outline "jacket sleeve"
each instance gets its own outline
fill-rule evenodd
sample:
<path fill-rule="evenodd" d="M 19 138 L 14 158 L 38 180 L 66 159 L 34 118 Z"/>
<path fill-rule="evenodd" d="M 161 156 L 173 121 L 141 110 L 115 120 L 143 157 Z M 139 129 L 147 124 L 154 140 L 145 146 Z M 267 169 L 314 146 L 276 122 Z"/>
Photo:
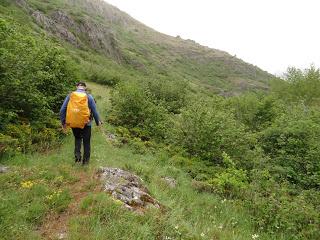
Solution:
<path fill-rule="evenodd" d="M 88 95 L 88 101 L 89 107 L 92 113 L 95 120 L 96 125 L 99 125 L 100 119 L 99 115 L 97 111 L 97 108 L 93 97 L 91 96 L 93 95 Z"/>
<path fill-rule="evenodd" d="M 64 125 L 66 122 L 66 113 L 68 104 L 70 97 L 70 95 L 68 95 L 65 99 L 62 106 L 60 110 L 60 120 L 62 125 Z"/>

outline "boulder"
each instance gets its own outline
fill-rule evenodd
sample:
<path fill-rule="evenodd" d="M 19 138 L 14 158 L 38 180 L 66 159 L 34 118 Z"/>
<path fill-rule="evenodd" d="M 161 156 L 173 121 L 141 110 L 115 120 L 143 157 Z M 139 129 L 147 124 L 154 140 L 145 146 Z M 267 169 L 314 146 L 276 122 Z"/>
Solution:
<path fill-rule="evenodd" d="M 137 211 L 141 212 L 147 208 L 152 207 L 160 208 L 161 206 L 157 200 L 150 196 L 148 189 L 143 185 L 143 180 L 139 177 L 127 171 L 117 168 L 99 167 L 98 174 L 103 184 L 103 190 L 111 194 L 115 199 L 119 200 L 124 203 L 124 206 L 131 210 Z"/>

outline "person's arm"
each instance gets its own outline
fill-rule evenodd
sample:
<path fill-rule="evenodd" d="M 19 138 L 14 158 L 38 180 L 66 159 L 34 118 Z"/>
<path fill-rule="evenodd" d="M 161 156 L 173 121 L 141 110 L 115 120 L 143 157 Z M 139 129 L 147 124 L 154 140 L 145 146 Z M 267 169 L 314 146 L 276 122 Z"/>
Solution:
<path fill-rule="evenodd" d="M 65 126 L 66 122 L 66 116 L 67 106 L 70 98 L 69 94 L 65 99 L 62 106 L 60 110 L 60 119 L 62 126 Z"/>
<path fill-rule="evenodd" d="M 97 126 L 98 124 L 98 126 L 102 123 L 100 119 L 99 114 L 98 114 L 96 105 L 94 99 L 91 95 L 88 95 L 88 99 L 89 107 L 92 113 L 95 120 Z"/>

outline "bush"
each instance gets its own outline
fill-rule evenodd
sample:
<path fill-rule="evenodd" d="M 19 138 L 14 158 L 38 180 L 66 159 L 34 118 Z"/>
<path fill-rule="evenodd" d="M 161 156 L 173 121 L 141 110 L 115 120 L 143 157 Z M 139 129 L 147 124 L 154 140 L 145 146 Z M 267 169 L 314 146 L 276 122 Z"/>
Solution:
<path fill-rule="evenodd" d="M 272 85 L 272 90 L 280 99 L 284 99 L 287 102 L 301 102 L 307 105 L 319 105 L 320 101 L 320 70 L 315 68 L 316 67 L 312 66 L 308 69 L 302 70 L 294 68 L 288 68 L 287 72 L 285 75 L 285 81 L 281 80 L 274 80 Z"/>
<path fill-rule="evenodd" d="M 172 134 L 173 142 L 184 147 L 184 148 L 191 156 L 200 157 L 201 159 L 208 160 L 215 163 L 222 163 L 222 153 L 225 152 L 232 157 L 239 160 L 243 157 L 245 153 L 249 150 L 251 139 L 249 135 L 245 130 L 244 126 L 236 121 L 232 112 L 224 109 L 224 101 L 218 98 L 214 100 L 201 100 L 194 103 L 183 110 L 181 114 L 177 119 L 175 127 Z"/>
<path fill-rule="evenodd" d="M 28 29 L 23 29 L 11 22 L 0 20 L 0 27 L 0 95 L 1 99 L 0 106 L 0 115 L 3 120 L 0 124 L 0 129 L 6 136 L 18 139 L 19 143 L 24 150 L 30 149 L 29 146 L 33 141 L 31 131 L 47 128 L 48 123 L 55 119 L 62 102 L 70 88 L 77 79 L 73 66 L 65 56 L 63 51 L 55 45 L 47 40 L 42 38 L 37 38 L 28 33 Z M 25 130 L 27 125 L 29 129 L 27 133 Z M 58 126 L 49 126 L 54 129 Z"/>
<path fill-rule="evenodd" d="M 232 160 L 226 153 L 223 153 L 223 162 L 226 166 L 227 168 L 219 173 L 213 178 L 207 181 L 210 185 L 212 185 L 216 192 L 228 197 L 234 197 L 242 195 L 244 190 L 248 187 L 248 181 L 247 172 L 244 170 L 240 169 L 236 169 L 235 163 Z"/>
<path fill-rule="evenodd" d="M 281 101 L 280 101 L 272 95 L 258 94 L 251 93 L 240 96 L 230 99 L 231 105 L 234 109 L 236 118 L 248 127 L 253 131 L 260 131 L 271 125 L 277 116 L 283 111 L 284 107 Z"/>
<path fill-rule="evenodd" d="M 186 105 L 187 91 L 187 83 L 182 81 L 177 80 L 173 81 L 165 79 L 160 79 L 156 81 L 149 81 L 148 84 L 148 88 L 149 90 L 154 103 L 159 106 L 159 104 L 165 108 L 168 112 L 175 113 L 175 114 L 180 113 L 181 108 L 185 106 Z"/>
<path fill-rule="evenodd" d="M 5 154 L 11 154 L 19 150 L 18 144 L 18 140 L 12 137 L 5 135 L 1 133 L 0 134 L 0 157 L 1 157 Z"/>
<path fill-rule="evenodd" d="M 116 88 L 112 95 L 112 99 L 111 99 L 113 107 L 112 113 L 110 115 L 109 120 L 112 119 L 113 123 L 117 125 L 121 125 L 130 128 L 130 129 L 137 128 L 144 130 L 145 134 L 149 136 L 152 136 L 158 139 L 163 139 L 166 135 L 166 130 L 168 122 L 168 115 L 166 109 L 160 105 L 155 105 L 152 100 L 150 96 L 150 92 L 142 85 L 136 82 L 129 82 L 125 83 L 122 83 L 118 86 Z"/>
<path fill-rule="evenodd" d="M 112 74 L 107 71 L 103 69 L 98 68 L 93 70 L 89 77 L 89 80 L 97 83 L 113 87 L 117 85 L 120 81 L 120 76 L 116 75 L 117 74 Z"/>
<path fill-rule="evenodd" d="M 289 180 L 292 184 L 296 184 L 306 189 L 315 188 L 320 188 L 320 143 L 320 129 L 319 118 L 311 112 L 305 112 L 303 107 L 297 107 L 279 117 L 272 126 L 263 131 L 259 140 L 266 155 L 270 157 L 269 167 L 275 176 L 280 180 Z"/>
<path fill-rule="evenodd" d="M 320 198 L 319 192 L 315 191 L 311 192 L 314 197 L 310 198 L 310 192 L 296 190 L 286 183 L 278 184 L 267 171 L 255 171 L 252 183 L 248 189 L 245 201 L 254 218 L 257 227 L 271 233 L 280 233 L 284 235 L 289 239 L 319 239 L 320 235 L 318 227 L 320 223 L 319 205 L 318 205 Z"/>

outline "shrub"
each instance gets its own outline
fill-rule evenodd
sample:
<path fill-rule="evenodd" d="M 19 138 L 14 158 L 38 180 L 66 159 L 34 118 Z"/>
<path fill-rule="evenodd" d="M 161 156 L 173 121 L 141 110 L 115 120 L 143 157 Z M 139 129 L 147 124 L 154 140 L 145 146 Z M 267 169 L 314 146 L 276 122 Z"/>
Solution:
<path fill-rule="evenodd" d="M 318 239 L 320 233 L 318 229 L 320 216 L 318 204 L 320 199 L 319 193 L 315 191 L 312 192 L 313 199 L 309 197 L 310 193 L 303 191 L 297 191 L 288 184 L 278 184 L 267 171 L 255 171 L 253 179 L 250 188 L 246 191 L 247 195 L 245 199 L 248 208 L 252 214 L 257 227 L 271 233 L 280 233 L 284 235 L 289 239 Z"/>
<path fill-rule="evenodd" d="M 164 79 L 159 79 L 156 81 L 149 81 L 148 84 L 148 88 L 149 90 L 154 103 L 157 105 L 161 104 L 168 112 L 175 113 L 180 113 L 181 108 L 185 106 L 186 102 L 187 94 L 187 83 L 182 81 L 176 80 L 175 81 Z"/>
<path fill-rule="evenodd" d="M 278 179 L 283 180 L 287 180 L 294 184 L 297 184 L 307 189 L 320 187 L 320 147 L 319 143 L 320 139 L 320 129 L 319 118 L 311 112 L 305 112 L 303 107 L 297 107 L 279 117 L 272 126 L 268 128 L 261 133 L 260 142 L 265 154 L 270 157 L 269 167 Z"/>
<path fill-rule="evenodd" d="M 207 182 L 214 187 L 215 191 L 225 196 L 229 197 L 240 196 L 243 192 L 248 186 L 248 181 L 247 172 L 244 170 L 240 169 L 236 169 L 235 163 L 232 160 L 226 153 L 223 153 L 223 162 L 224 164 L 227 168 L 219 173 L 213 178 L 208 180 Z"/>
<path fill-rule="evenodd" d="M 157 105 L 153 103 L 150 96 L 150 92 L 145 87 L 140 84 L 136 82 L 129 82 L 120 84 L 116 88 L 112 95 L 112 100 L 113 110 L 110 117 L 116 125 L 121 125 L 130 128 L 130 129 L 137 128 L 144 130 L 147 135 L 152 136 L 159 139 L 165 138 L 165 134 L 168 122 L 168 115 L 166 109 L 160 105 Z"/>
<path fill-rule="evenodd" d="M 7 136 L 18 140 L 20 147 L 24 150 L 28 150 L 33 141 L 38 142 L 39 140 L 32 139 L 32 131 L 50 128 L 56 131 L 57 124 L 51 125 L 52 119 L 56 119 L 56 115 L 67 92 L 77 79 L 76 71 L 62 50 L 46 39 L 35 37 L 28 33 L 28 30 L 16 25 L 14 22 L 8 22 L 1 19 L 0 24 L 0 95 L 1 99 L 0 106 L 0 115 L 3 120 L 0 124 L 0 130 Z M 45 141 L 57 139 L 47 136 L 43 140 Z M 36 138 L 40 138 L 39 133 Z M 24 130 L 28 128 L 27 132 Z"/>
<path fill-rule="evenodd" d="M 272 91 L 281 99 L 283 99 L 288 102 L 302 102 L 307 105 L 319 105 L 320 101 L 320 70 L 312 66 L 308 69 L 302 70 L 294 68 L 288 68 L 287 72 L 285 75 L 285 81 L 281 80 L 274 80 L 272 85 Z"/>
<path fill-rule="evenodd" d="M 100 68 L 92 70 L 93 71 L 89 77 L 89 80 L 97 83 L 113 87 L 117 85 L 120 81 L 120 76 L 116 75 L 117 74 L 112 74 L 107 71 L 103 69 L 98 69 Z"/>
<path fill-rule="evenodd" d="M 273 96 L 269 95 L 249 93 L 241 96 L 235 97 L 231 99 L 231 105 L 235 110 L 235 115 L 237 119 L 248 127 L 253 131 L 260 131 L 269 126 L 270 126 L 275 119 L 283 110 L 284 107 L 281 101 L 280 101 Z"/>
<path fill-rule="evenodd" d="M 245 131 L 244 126 L 236 121 L 233 114 L 229 111 L 225 110 L 223 100 L 219 99 L 212 100 L 201 100 L 194 103 L 183 110 L 181 114 L 177 119 L 175 127 L 172 134 L 173 142 L 184 147 L 187 152 L 192 156 L 198 157 L 216 163 L 222 163 L 222 153 L 226 152 L 232 157 L 239 159 L 249 150 L 251 138 Z"/>

